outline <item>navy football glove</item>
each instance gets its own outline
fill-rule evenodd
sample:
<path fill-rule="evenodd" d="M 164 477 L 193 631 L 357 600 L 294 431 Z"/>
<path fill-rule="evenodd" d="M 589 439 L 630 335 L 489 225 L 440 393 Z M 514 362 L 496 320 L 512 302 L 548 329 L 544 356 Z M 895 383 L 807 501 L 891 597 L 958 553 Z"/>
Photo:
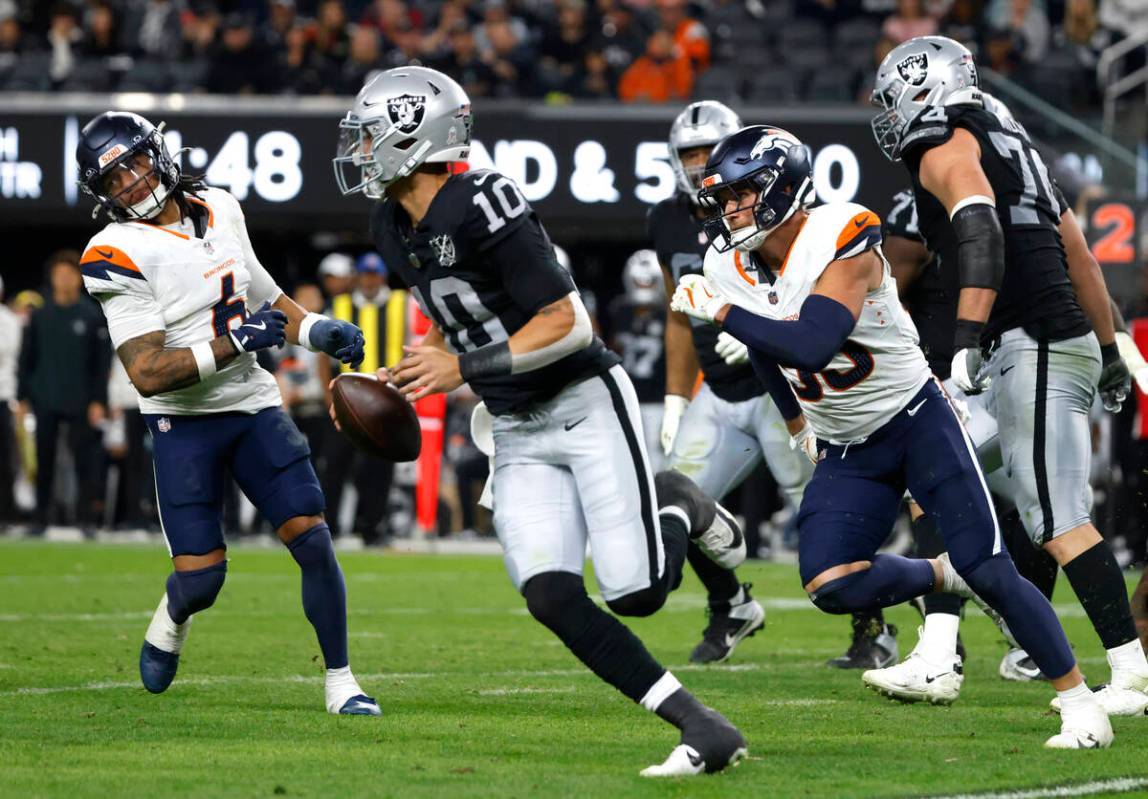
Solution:
<path fill-rule="evenodd" d="M 323 318 L 316 321 L 311 327 L 309 333 L 310 344 L 315 350 L 324 352 L 346 364 L 356 365 L 363 361 L 364 355 L 364 338 L 361 329 L 347 321 Z"/>
<path fill-rule="evenodd" d="M 252 352 L 273 347 L 281 347 L 285 341 L 285 330 L 288 320 L 285 313 L 271 307 L 269 302 L 265 302 L 258 310 L 247 316 L 245 322 L 230 333 L 233 342 L 239 353 Z"/>

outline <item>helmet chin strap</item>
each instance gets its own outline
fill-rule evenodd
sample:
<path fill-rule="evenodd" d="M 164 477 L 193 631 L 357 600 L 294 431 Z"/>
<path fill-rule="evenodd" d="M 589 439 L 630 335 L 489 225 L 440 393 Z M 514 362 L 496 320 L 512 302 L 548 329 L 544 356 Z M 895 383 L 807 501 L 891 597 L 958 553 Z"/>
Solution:
<path fill-rule="evenodd" d="M 760 247 L 767 237 L 792 217 L 793 213 L 806 205 L 804 199 L 810 188 L 810 179 L 806 178 L 794 193 L 794 200 L 785 214 L 774 224 L 766 228 L 759 228 L 752 234 L 738 241 L 733 242 L 734 249 L 744 253 L 749 253 Z"/>

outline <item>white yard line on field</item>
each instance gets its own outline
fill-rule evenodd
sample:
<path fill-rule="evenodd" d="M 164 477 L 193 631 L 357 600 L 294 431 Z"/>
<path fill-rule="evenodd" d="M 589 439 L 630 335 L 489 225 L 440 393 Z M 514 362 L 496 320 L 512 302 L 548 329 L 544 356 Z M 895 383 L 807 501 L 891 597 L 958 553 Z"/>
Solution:
<path fill-rule="evenodd" d="M 427 679 L 447 677 L 501 679 L 517 679 L 563 677 L 593 677 L 592 672 L 583 668 L 536 670 L 512 670 L 485 672 L 385 672 L 356 675 L 363 682 L 378 682 L 390 680 Z M 252 676 L 248 675 L 218 675 L 200 677 L 180 678 L 177 684 L 184 686 L 209 686 L 239 684 L 260 684 L 299 683 L 319 685 L 324 681 L 321 675 Z M 126 681 L 98 681 L 75 685 L 51 686 L 30 686 L 0 691 L 0 697 L 7 697 L 127 689 L 142 689 L 142 685 L 136 680 Z M 707 666 L 695 664 L 683 664 L 669 667 L 674 672 L 704 671 L 713 672 L 750 672 L 764 670 L 769 667 L 764 664 L 742 664 Z"/>
<path fill-rule="evenodd" d="M 1078 784 L 1006 791 L 995 791 L 934 797 L 932 799 L 1052 799 L 1060 797 L 1081 797 L 1104 793 L 1122 793 L 1148 787 L 1148 777 L 1124 777 Z"/>

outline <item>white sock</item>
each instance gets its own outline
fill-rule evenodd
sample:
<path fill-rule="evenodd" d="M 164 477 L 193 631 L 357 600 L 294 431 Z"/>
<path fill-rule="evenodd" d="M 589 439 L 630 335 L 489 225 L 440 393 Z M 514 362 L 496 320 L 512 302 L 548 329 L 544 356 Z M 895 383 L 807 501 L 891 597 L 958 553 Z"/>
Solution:
<path fill-rule="evenodd" d="M 350 698 L 363 692 L 352 673 L 349 665 L 341 668 L 326 670 L 325 687 L 325 700 L 328 711 L 336 714 Z"/>
<path fill-rule="evenodd" d="M 640 704 L 649 711 L 656 712 L 659 706 L 669 697 L 682 687 L 680 682 L 667 670 L 641 699 Z"/>
<path fill-rule="evenodd" d="M 742 604 L 746 601 L 745 591 L 743 587 L 739 585 L 737 593 L 729 600 L 730 607 Z"/>
<path fill-rule="evenodd" d="M 960 620 L 960 616 L 947 613 L 932 613 L 925 616 L 923 629 L 916 649 L 927 662 L 939 665 L 950 663 L 956 658 L 956 643 Z"/>
<path fill-rule="evenodd" d="M 168 610 L 168 600 L 165 592 L 155 612 L 145 635 L 145 640 L 162 651 L 174 654 L 179 654 L 187 637 L 193 617 L 189 617 L 183 624 L 177 624 L 172 620 Z"/>
<path fill-rule="evenodd" d="M 1091 691 L 1087 686 L 1085 682 L 1081 681 L 1078 685 L 1066 690 L 1057 692 L 1061 705 L 1061 712 L 1063 717 L 1065 711 L 1087 706 L 1096 701 Z"/>
<path fill-rule="evenodd" d="M 1118 670 L 1127 671 L 1140 675 L 1148 674 L 1148 661 L 1138 638 L 1134 638 L 1128 642 L 1115 648 L 1107 650 L 1107 659 L 1110 666 L 1114 671 Z"/>

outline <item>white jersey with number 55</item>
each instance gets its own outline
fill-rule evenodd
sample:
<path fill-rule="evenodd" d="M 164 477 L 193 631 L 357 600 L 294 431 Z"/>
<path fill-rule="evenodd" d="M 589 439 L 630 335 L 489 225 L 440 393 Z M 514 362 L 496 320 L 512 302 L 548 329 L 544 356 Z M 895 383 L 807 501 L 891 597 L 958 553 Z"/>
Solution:
<path fill-rule="evenodd" d="M 274 302 L 282 291 L 254 255 L 239 202 L 225 190 L 210 188 L 202 192 L 202 201 L 185 194 L 207 219 L 200 238 L 190 218 L 166 227 L 139 222 L 110 223 L 91 239 L 80 261 L 87 291 L 101 303 L 114 347 L 147 333 L 165 332 L 164 348 L 185 348 L 223 335 L 243 322 L 248 307 L 257 308 L 266 301 Z M 139 399 L 141 412 L 155 414 L 192 415 L 237 411 L 253 413 L 282 403 L 275 378 L 257 364 L 255 354 L 244 353 L 206 380 L 183 389 Z"/>
<path fill-rule="evenodd" d="M 703 273 L 717 291 L 734 304 L 765 317 L 778 320 L 796 319 L 820 276 L 833 261 L 851 258 L 873 248 L 881 258 L 885 273 L 881 285 L 866 296 L 860 317 L 852 333 L 827 368 L 816 374 L 789 368 L 782 369 L 817 437 L 835 443 L 857 442 L 873 433 L 897 414 L 931 376 L 919 346 L 917 330 L 899 302 L 895 281 L 881 251 L 881 223 L 876 214 L 856 203 L 831 203 L 812 209 L 793 243 L 773 283 L 755 267 L 754 260 L 736 251 L 721 253 L 712 248 L 706 254 Z"/>

